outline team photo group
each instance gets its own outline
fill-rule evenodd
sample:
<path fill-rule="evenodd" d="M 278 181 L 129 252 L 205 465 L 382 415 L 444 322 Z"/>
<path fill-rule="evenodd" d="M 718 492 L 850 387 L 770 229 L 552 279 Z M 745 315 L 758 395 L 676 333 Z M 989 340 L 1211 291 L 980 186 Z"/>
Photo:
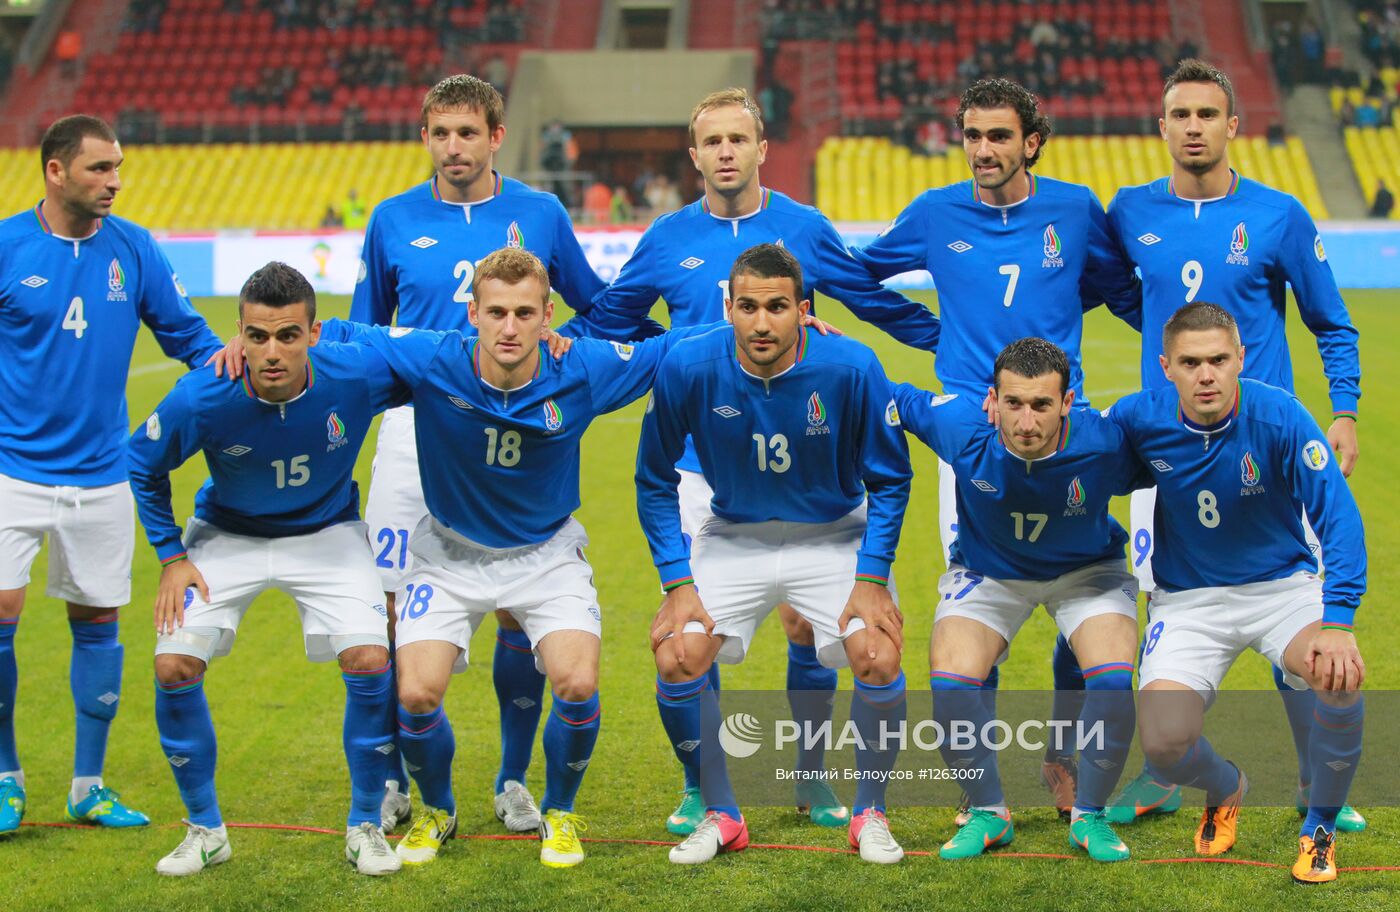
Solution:
<path fill-rule="evenodd" d="M 1075 852 L 1101 863 L 1130 858 L 1125 826 L 1203 797 L 1193 852 L 1216 857 L 1235 846 L 1248 775 L 1203 737 L 1205 717 L 1236 657 L 1250 649 L 1272 662 L 1298 755 L 1298 834 L 1281 831 L 1299 883 L 1335 881 L 1337 834 L 1367 826 L 1347 798 L 1361 755 L 1365 666 L 1352 627 L 1367 581 L 1362 517 L 1346 481 L 1358 460 L 1359 343 L 1314 222 L 1297 199 L 1235 172 L 1228 151 L 1238 127 L 1233 86 L 1221 70 L 1191 58 L 1165 79 L 1159 115 L 1172 173 L 1117 193 L 1106 209 L 1088 187 L 1038 176 L 1034 167 L 1053 129 L 1033 94 L 1003 78 L 969 85 L 956 112 L 971 178 L 920 194 L 866 247 L 849 246 L 825 214 L 762 186 L 763 115 L 742 88 L 705 96 L 689 116 L 690 157 L 704 185 L 700 199 L 653 222 L 611 284 L 590 267 L 561 201 L 494 170 L 506 132 L 501 94 L 475 76 L 450 76 L 426 92 L 420 126 L 433 175 L 373 208 L 348 319 L 319 319 L 313 284 L 281 261 L 258 268 L 241 288 L 236 336 L 221 341 L 195 310 L 150 232 L 113 214 L 123 150 L 107 123 L 81 114 L 55 121 L 42 138 L 43 200 L 0 224 L 0 836 L 20 830 L 28 798 L 15 735 L 16 641 L 33 563 L 48 538 L 47 597 L 67 602 L 77 734 L 67 819 L 108 829 L 151 821 L 103 781 L 104 758 L 123 683 L 118 613 L 130 603 L 136 515 L 162 566 L 154 609 L 155 726 L 187 816 L 184 839 L 154 865 L 160 875 L 191 876 L 233 857 L 216 790 L 217 738 L 203 683 L 213 658 L 229 655 L 249 604 L 271 589 L 296 602 L 309 661 L 339 663 L 345 690 L 343 743 L 351 790 L 343 853 L 360 874 L 383 875 L 433 862 L 457 835 L 453 730 L 443 703 L 481 622 L 496 616 L 492 677 L 502 722 L 493 811 L 506 832 L 538 834 L 541 863 L 566 869 L 586 859 L 577 799 L 604 720 L 598 684 L 603 615 L 576 510 L 589 496 L 579 448 L 592 421 L 646 397 L 635 462 L 635 508 L 664 593 L 648 635 L 655 666 L 656 758 L 669 740 L 683 777 L 683 799 L 666 820 L 670 862 L 697 865 L 749 846 L 750 834 L 722 750 L 719 664 L 743 662 L 762 620 L 775 608 L 787 643 L 787 685 L 795 722 L 828 722 L 840 667 L 851 669 L 858 780 L 849 808 L 820 775 L 797 777 L 797 807 L 817 825 L 843 829 L 860 860 L 889 864 L 905 859 L 885 798 L 898 753 L 882 735 L 908 723 L 905 614 L 891 570 L 912 491 L 911 446 L 936 454 L 942 559 L 927 670 L 934 722 L 982 729 L 996 718 L 997 667 L 1039 604 L 1055 623 L 1053 717 L 1097 727 L 1095 743 L 1047 757 L 1042 771 Z M 967 792 L 937 856 L 965 860 L 1013 843 L 1015 831 L 992 745 L 975 738 L 938 748 Z M 1090 407 L 1081 356 L 1084 314 L 1102 304 L 1141 336 L 1140 391 Z M 936 378 L 890 379 L 873 351 L 812 311 L 816 291 L 932 360 Z M 140 325 L 189 370 L 132 430 L 124 391 Z M 1289 287 L 1326 372 L 1333 415 L 1323 428 L 1295 397 L 1285 325 Z M 182 529 L 170 475 L 198 455 L 209 471 Z M 918 269 L 933 275 L 938 314 L 881 283 Z M 363 516 L 353 468 L 382 413 Z M 525 784 L 535 738 L 542 737 L 546 788 L 537 801 Z M 796 771 L 825 769 L 821 749 L 804 744 Z M 1109 515 L 1116 496 L 1131 496 L 1130 530 Z M 575 313 L 556 325 L 553 290 Z M 639 650 L 643 631 L 610 629 Z M 1146 763 L 1127 768 L 1135 738 Z M 669 328 L 649 317 L 664 300 Z"/>

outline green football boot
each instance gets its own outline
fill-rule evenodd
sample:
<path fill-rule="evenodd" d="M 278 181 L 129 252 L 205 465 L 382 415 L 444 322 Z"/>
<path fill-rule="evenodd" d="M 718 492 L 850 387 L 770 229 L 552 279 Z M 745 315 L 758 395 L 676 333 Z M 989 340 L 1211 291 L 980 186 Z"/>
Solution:
<path fill-rule="evenodd" d="M 1144 771 L 1114 797 L 1104 812 L 1110 824 L 1127 825 L 1148 814 L 1172 814 L 1180 808 L 1183 800 L 1181 787 L 1159 783 L 1148 772 Z"/>
<path fill-rule="evenodd" d="M 953 837 L 939 848 L 940 858 L 952 860 L 971 858 L 983 854 L 987 849 L 1009 845 L 1014 837 L 1014 830 L 1009 813 L 1004 816 L 989 810 L 972 808 L 968 822 L 960 828 Z"/>
<path fill-rule="evenodd" d="M 1114 862 L 1128 859 L 1130 853 L 1128 848 L 1111 829 L 1105 813 L 1101 811 L 1094 814 L 1084 814 L 1071 822 L 1067 839 L 1071 845 L 1087 852 L 1093 860 L 1101 862 Z"/>

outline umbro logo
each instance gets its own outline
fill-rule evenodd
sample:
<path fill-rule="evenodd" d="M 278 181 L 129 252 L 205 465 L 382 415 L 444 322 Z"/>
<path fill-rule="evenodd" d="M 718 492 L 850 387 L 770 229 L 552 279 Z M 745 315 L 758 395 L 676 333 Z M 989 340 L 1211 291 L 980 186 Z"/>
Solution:
<path fill-rule="evenodd" d="M 223 453 L 230 456 L 237 457 L 244 455 L 252 451 L 252 448 L 244 445 L 235 445 L 222 450 Z"/>
<path fill-rule="evenodd" d="M 998 493 L 998 489 L 993 485 L 981 479 L 973 479 L 972 484 L 978 489 L 984 492 L 993 494 Z"/>
<path fill-rule="evenodd" d="M 531 708 L 536 705 L 536 701 L 527 697 L 520 697 L 512 701 L 514 705 L 523 710 Z"/>
<path fill-rule="evenodd" d="M 45 278 L 37 275 L 32 275 L 20 281 L 22 285 L 32 288 L 38 288 L 44 285 L 49 281 Z"/>
<path fill-rule="evenodd" d="M 109 691 L 97 697 L 97 700 L 107 706 L 110 706 L 114 704 L 119 700 L 119 696 L 116 693 Z"/>
<path fill-rule="evenodd" d="M 578 772 L 583 772 L 591 761 L 587 758 L 572 762 L 566 764 L 568 767 Z"/>
<path fill-rule="evenodd" d="M 473 406 L 472 406 L 464 400 L 458 397 L 450 396 L 448 398 L 453 405 L 461 409 L 468 410 L 473 410 Z"/>
<path fill-rule="evenodd" d="M 1335 772 L 1339 772 L 1352 766 L 1349 762 L 1338 760 L 1326 762 L 1326 765 Z"/>
<path fill-rule="evenodd" d="M 680 742 L 675 746 L 686 752 L 691 752 L 700 746 L 701 741 L 697 739 L 693 739 Z"/>
<path fill-rule="evenodd" d="M 423 236 L 411 242 L 411 246 L 421 249 L 425 249 L 435 245 L 439 242 L 435 239 L 427 236 Z"/>
<path fill-rule="evenodd" d="M 680 262 L 680 266 L 688 270 L 692 270 L 703 264 L 705 261 L 699 258 L 691 256 Z"/>
<path fill-rule="evenodd" d="M 1149 232 L 1137 238 L 1138 241 L 1147 246 L 1151 246 L 1161 241 L 1162 239 L 1154 234 Z"/>
<path fill-rule="evenodd" d="M 374 750 L 386 756 L 392 753 L 395 750 L 394 743 L 387 743 L 381 745 Z"/>
<path fill-rule="evenodd" d="M 1102 770 L 1107 770 L 1115 768 L 1118 764 L 1111 760 L 1101 758 L 1092 762 Z"/>
<path fill-rule="evenodd" d="M 168 758 L 171 765 L 177 768 L 181 768 L 182 767 L 190 762 L 190 758 L 184 756 L 176 755 Z"/>
<path fill-rule="evenodd" d="M 947 247 L 956 253 L 960 254 L 972 249 L 973 245 L 961 240 L 958 240 L 947 245 Z"/>
<path fill-rule="evenodd" d="M 1151 461 L 1150 464 L 1153 468 L 1161 472 L 1172 471 L 1172 466 L 1163 460 L 1157 459 Z"/>
<path fill-rule="evenodd" d="M 728 405 L 724 405 L 719 407 L 714 408 L 713 412 L 724 418 L 731 418 L 741 415 L 740 411 Z"/>

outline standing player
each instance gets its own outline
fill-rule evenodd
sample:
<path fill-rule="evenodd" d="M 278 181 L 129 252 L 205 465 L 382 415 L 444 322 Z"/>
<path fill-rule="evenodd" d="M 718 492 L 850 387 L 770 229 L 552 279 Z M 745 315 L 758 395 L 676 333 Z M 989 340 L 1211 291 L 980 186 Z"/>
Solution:
<path fill-rule="evenodd" d="M 987 373 L 1005 344 L 1028 335 L 1046 339 L 1067 353 L 1077 405 L 1086 407 L 1080 353 L 1084 309 L 1105 300 L 1114 313 L 1137 329 L 1140 321 L 1140 290 L 1109 231 L 1102 205 L 1087 187 L 1034 176 L 1032 170 L 1052 129 L 1033 95 L 1016 83 L 998 78 L 975 82 L 962 94 L 957 115 L 972 180 L 921 193 L 896 219 L 880 238 L 854 253 L 878 279 L 917 269 L 929 269 L 939 293 L 939 316 L 944 330 L 934 368 L 945 392 L 981 401 L 995 380 Z M 1073 760 L 1048 754 L 1041 773 L 1063 816 L 1070 816 L 1074 800 Z M 946 559 L 957 530 L 955 480 L 950 465 L 939 461 L 940 535 Z M 1071 719 L 1079 715 L 1077 700 L 1057 690 L 1054 718 Z M 996 687 L 995 668 L 987 686 Z"/>
<path fill-rule="evenodd" d="M 488 612 L 509 610 L 526 633 L 534 657 L 552 683 L 553 709 L 545 726 L 546 784 L 540 830 L 542 864 L 569 867 L 584 859 L 574 802 L 600 728 L 597 686 L 601 615 L 584 551 L 587 535 L 570 514 L 579 507 L 579 442 L 593 418 L 630 403 L 647 390 L 666 348 L 692 330 L 680 330 L 635 346 L 580 339 L 561 361 L 546 357 L 539 337 L 552 316 L 548 273 L 539 259 L 527 251 L 508 248 L 494 252 L 476 265 L 469 314 L 480 336 L 339 325 L 384 356 L 393 374 L 413 392 L 425 500 L 429 511 L 409 540 L 415 561 L 398 598 L 399 739 L 425 806 L 396 851 L 406 864 L 430 863 L 457 829 L 451 777 L 455 740 L 442 704 L 452 674 L 465 669 L 470 635 Z"/>
<path fill-rule="evenodd" d="M 923 306 L 881 286 L 851 255 L 832 223 L 818 210 L 761 186 L 758 172 L 767 150 L 761 113 L 745 89 L 728 89 L 707 95 L 693 109 L 690 121 L 691 159 L 704 180 L 704 195 L 690 206 L 655 220 L 614 282 L 594 299 L 590 308 L 561 329 L 561 334 L 598 335 L 624 342 L 648 334 L 647 316 L 659 297 L 666 301 L 672 326 L 689 326 L 723 320 L 730 266 L 743 251 L 759 243 L 780 243 L 796 257 L 804 273 L 803 300 L 820 291 L 844 303 L 852 312 L 914 348 L 933 352 L 939 339 L 939 321 Z M 795 720 L 817 724 L 829 718 L 838 675 L 817 660 L 812 628 L 786 604 L 778 609 L 789 642 L 787 682 Z M 679 461 L 682 531 L 693 539 L 709 514 L 712 492 L 704 480 L 693 445 L 689 443 Z M 821 826 L 845 826 L 850 817 L 824 779 L 798 779 L 796 804 Z M 668 830 L 687 836 L 704 818 L 698 783 L 690 777 L 688 768 L 682 805 L 667 819 Z M 820 745 L 800 750 L 796 768 L 810 771 L 824 768 Z M 718 666 L 713 666 L 711 685 L 719 686 Z"/>
<path fill-rule="evenodd" d="M 294 598 L 301 615 L 308 658 L 318 662 L 338 658 L 347 692 L 343 739 L 353 788 L 344 855 L 365 875 L 391 874 L 401 866 L 379 826 L 383 783 L 394 734 L 386 614 L 358 510 L 358 489 L 351 474 L 374 415 L 407 399 L 380 356 L 352 346 L 315 345 L 322 325 L 315 319 L 315 292 L 301 274 L 283 263 L 270 263 L 248 278 L 239 296 L 239 330 L 249 364 L 241 383 L 219 378 L 211 367 L 183 377 L 129 442 L 129 462 L 141 520 L 163 566 L 156 605 L 156 716 L 161 742 L 189 815 L 185 840 L 155 866 L 162 875 L 187 876 L 228 860 L 232 852 L 215 795 L 216 740 L 202 681 L 210 660 L 230 653 L 242 616 L 259 593 L 278 588 Z M 196 496 L 195 512 L 182 539 L 172 512 L 169 474 L 202 449 L 212 475 Z"/>
<path fill-rule="evenodd" d="M 124 456 L 128 427 L 124 392 L 137 330 L 148 325 L 165 354 L 194 368 L 219 349 L 219 342 L 190 304 L 149 231 L 111 214 L 124 155 L 110 126 L 95 117 L 76 115 L 53 122 L 40 143 L 46 195 L 39 204 L 0 223 L 0 439 L 0 735 L 0 834 L 18 829 L 25 807 L 24 775 L 17 754 L 13 723 L 17 683 L 14 643 L 32 564 L 46 535 L 51 539 L 47 595 L 65 601 L 73 640 L 71 684 L 76 713 L 74 772 L 67 804 L 67 818 L 112 827 L 145 825 L 147 816 L 123 805 L 101 779 L 108 735 L 120 696 L 123 650 L 118 641 L 118 612 L 129 600 L 134 527 Z"/>
<path fill-rule="evenodd" d="M 893 864 L 904 857 L 885 820 L 885 778 L 898 754 L 878 733 L 903 725 L 906 683 L 901 669 L 902 619 L 888 585 L 912 474 L 889 384 L 872 351 L 851 339 L 819 337 L 799 325 L 809 308 L 801 268 L 793 254 L 773 243 L 745 250 L 730 269 L 727 308 L 733 327 L 676 347 L 663 363 L 644 423 L 637 463 L 639 513 L 667 596 L 652 627 L 660 715 L 677 757 L 700 785 L 707 816 L 669 855 L 673 863 L 697 864 L 748 846 L 748 834 L 718 746 L 719 705 L 707 675 L 713 661 L 742 662 L 757 627 L 775 602 L 786 601 L 813 627 L 817 658 L 828 668 L 852 665 L 856 692 L 851 713 L 863 740 L 856 754 L 860 777 L 847 839 L 866 861 Z M 682 532 L 677 461 L 692 438 L 704 478 L 714 493 L 708 518 L 693 540 Z"/>
<path fill-rule="evenodd" d="M 1230 167 L 1228 145 L 1238 127 L 1233 88 L 1226 74 L 1200 60 L 1185 60 L 1165 83 L 1160 128 L 1173 160 L 1172 176 L 1118 192 L 1107 213 L 1111 230 L 1143 278 L 1142 383 L 1147 390 L 1169 386 L 1159 366 L 1162 327 L 1180 305 L 1198 300 L 1216 302 L 1234 316 L 1249 356 L 1242 376 L 1292 391 L 1292 365 L 1285 331 L 1286 285 L 1292 287 L 1302 321 L 1315 336 L 1331 392 L 1333 419 L 1326 436 L 1344 475 L 1350 475 L 1358 454 L 1356 424 L 1360 371 L 1357 336 L 1330 270 L 1317 228 L 1297 198 L 1242 177 Z M 1312 700 L 1304 694 L 1293 695 L 1276 666 L 1275 681 L 1288 696 L 1284 701 L 1299 761 L 1298 811 L 1305 814 L 1310 777 L 1309 739 L 1313 718 Z M 1171 811 L 1180 805 L 1180 794 L 1143 774 L 1128 787 L 1110 814 L 1122 822 L 1130 822 L 1139 811 Z M 1155 493 L 1149 489 L 1135 493 L 1132 500 L 1133 562 L 1142 587 L 1152 589 L 1152 519 Z M 1366 819 L 1347 807 L 1337 821 L 1341 830 L 1363 830 Z M 1057 681 L 1057 690 L 1074 685 Z"/>
<path fill-rule="evenodd" d="M 1103 810 L 1123 768 L 1133 736 L 1132 672 L 1137 643 L 1136 584 L 1124 563 L 1125 532 L 1108 513 L 1109 500 L 1149 481 L 1120 430 L 1091 409 L 1074 410 L 1067 355 L 1045 339 L 1025 338 L 1008 345 L 995 360 L 993 397 L 1000 427 L 989 425 L 979 400 L 953 394 L 937 397 L 905 383 L 895 388 L 895 399 L 904 425 L 954 468 L 960 526 L 947 571 L 940 582 L 930 661 L 935 717 L 946 731 L 957 721 L 970 721 L 978 732 L 992 719 L 992 710 L 979 692 L 992 668 L 1005 659 L 1011 640 L 1038 605 L 1043 603 L 1085 664 L 1089 696 L 1079 718 L 1086 728 L 1102 726 L 1103 738 L 1080 754 L 1069 842 L 1100 862 L 1125 860 L 1130 852 L 1110 827 Z M 942 753 L 949 768 L 975 770 L 981 776 L 966 781 L 971 818 L 939 851 L 944 859 L 968 858 L 1011 841 L 1014 832 L 999 780 L 995 752 L 983 744 L 964 750 L 945 742 Z"/>
<path fill-rule="evenodd" d="M 1122 426 L 1140 459 L 1151 467 L 1160 490 L 1154 515 L 1156 585 L 1139 674 L 1142 706 L 1140 729 L 1152 776 L 1159 781 L 1205 788 L 1207 803 L 1196 838 L 1197 854 L 1219 855 L 1235 843 L 1239 805 L 1247 787 L 1244 773 L 1214 752 L 1202 733 L 1204 713 L 1237 655 L 1252 647 L 1283 669 L 1293 687 L 1309 686 L 1317 695 L 1311 738 L 1312 786 L 1292 877 L 1303 883 L 1335 880 L 1335 826 L 1361 754 L 1363 663 L 1352 629 L 1367 577 L 1364 535 L 1359 511 L 1320 428 L 1291 393 L 1241 377 L 1245 355 L 1234 318 L 1222 307 L 1195 301 L 1166 320 L 1159 362 L 1172 386 L 1134 394 L 1114 405 L 1109 416 Z M 1305 509 L 1329 562 L 1326 580 L 1320 584 L 1301 518 Z"/>
<path fill-rule="evenodd" d="M 421 138 L 432 159 L 435 174 L 425 182 L 377 205 L 371 218 L 362 255 L 362 268 L 352 301 L 350 318 L 357 322 L 445 331 L 465 328 L 476 264 L 491 251 L 507 246 L 529 249 L 547 264 L 550 281 L 573 307 L 582 308 L 603 286 L 581 251 L 568 216 L 556 197 L 499 175 L 492 164 L 506 134 L 503 99 L 493 86 L 473 76 L 458 75 L 442 80 L 425 94 L 421 111 Z M 543 698 L 544 677 L 536 671 L 527 636 L 508 612 L 497 612 L 499 627 L 492 669 L 501 719 L 502 755 L 495 786 L 495 814 L 511 831 L 532 831 L 539 826 L 539 810 L 525 783 Z M 410 565 L 409 536 L 426 513 L 418 463 L 412 406 L 387 412 L 382 424 L 365 514 L 391 615 L 395 593 Z M 386 787 L 384 825 L 388 831 L 409 817 L 408 782 L 400 769 Z"/>

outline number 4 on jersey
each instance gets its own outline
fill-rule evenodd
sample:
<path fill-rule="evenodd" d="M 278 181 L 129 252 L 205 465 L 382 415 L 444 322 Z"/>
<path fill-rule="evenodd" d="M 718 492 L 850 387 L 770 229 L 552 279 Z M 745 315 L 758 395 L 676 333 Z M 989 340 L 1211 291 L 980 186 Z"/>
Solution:
<path fill-rule="evenodd" d="M 61 329 L 73 331 L 76 339 L 81 339 L 88 325 L 84 317 L 84 305 L 81 297 L 74 297 L 71 302 L 61 324 Z"/>

